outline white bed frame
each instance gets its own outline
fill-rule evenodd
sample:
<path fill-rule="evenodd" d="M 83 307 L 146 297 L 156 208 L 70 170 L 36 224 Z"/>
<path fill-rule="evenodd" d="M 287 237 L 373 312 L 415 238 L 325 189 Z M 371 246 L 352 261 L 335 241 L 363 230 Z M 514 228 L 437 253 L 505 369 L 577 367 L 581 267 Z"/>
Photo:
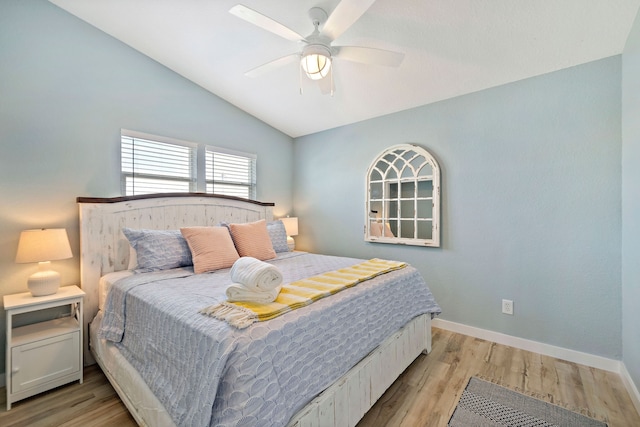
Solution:
<path fill-rule="evenodd" d="M 273 203 L 265 203 L 226 196 L 220 196 L 198 193 L 182 193 L 110 198 L 95 198 L 79 197 L 81 262 L 81 285 L 86 294 L 84 306 L 85 331 L 85 366 L 97 361 L 138 424 L 154 426 L 160 424 L 169 424 L 170 420 L 158 420 L 158 411 L 139 404 L 139 399 L 130 396 L 149 395 L 155 399 L 143 382 L 119 383 L 109 369 L 89 349 L 88 325 L 98 312 L 99 292 L 98 280 L 106 273 L 124 270 L 128 268 L 129 244 L 121 231 L 123 227 L 157 229 L 177 229 L 184 226 L 213 226 L 222 222 L 248 222 L 264 219 L 268 221 L 273 219 Z M 295 415 L 288 426 L 354 426 L 404 370 L 422 353 L 431 352 L 431 319 L 429 313 L 414 319 L 386 340 L 376 349 Z"/>

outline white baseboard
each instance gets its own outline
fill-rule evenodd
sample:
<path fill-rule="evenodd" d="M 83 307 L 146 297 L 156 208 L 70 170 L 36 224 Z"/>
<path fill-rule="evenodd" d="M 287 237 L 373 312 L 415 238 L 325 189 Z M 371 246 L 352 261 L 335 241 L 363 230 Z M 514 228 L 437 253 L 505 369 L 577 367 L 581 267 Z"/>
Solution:
<path fill-rule="evenodd" d="M 486 340 L 520 349 L 526 350 L 568 361 L 616 373 L 620 373 L 621 362 L 616 360 L 564 348 L 525 339 L 496 332 L 449 321 L 436 318 L 432 321 L 432 325 L 439 328 Z"/>
<path fill-rule="evenodd" d="M 620 361 L 573 350 L 542 343 L 508 335 L 437 318 L 432 320 L 432 326 L 458 333 L 521 349 L 596 368 L 612 372 L 619 374 L 624 385 L 627 390 L 634 405 L 640 415 L 640 393 L 637 387 L 634 383 L 624 364 Z"/>
<path fill-rule="evenodd" d="M 640 414 L 640 392 L 634 383 L 624 363 L 621 363 L 620 375 L 623 382 L 629 394 L 638 413 Z"/>

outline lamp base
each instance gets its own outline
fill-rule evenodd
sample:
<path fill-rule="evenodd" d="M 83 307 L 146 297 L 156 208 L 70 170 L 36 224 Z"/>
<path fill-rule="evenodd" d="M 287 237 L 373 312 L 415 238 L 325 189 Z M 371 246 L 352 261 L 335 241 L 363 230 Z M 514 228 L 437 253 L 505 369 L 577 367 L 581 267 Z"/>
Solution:
<path fill-rule="evenodd" d="M 294 237 L 288 236 L 287 239 L 287 243 L 290 251 L 294 251 L 295 247 L 295 242 L 293 238 Z"/>
<path fill-rule="evenodd" d="M 42 296 L 54 294 L 58 291 L 60 283 L 60 274 L 56 271 L 47 269 L 50 263 L 46 262 L 47 263 L 40 263 L 40 270 L 29 277 L 27 284 L 30 291 L 33 296 Z"/>

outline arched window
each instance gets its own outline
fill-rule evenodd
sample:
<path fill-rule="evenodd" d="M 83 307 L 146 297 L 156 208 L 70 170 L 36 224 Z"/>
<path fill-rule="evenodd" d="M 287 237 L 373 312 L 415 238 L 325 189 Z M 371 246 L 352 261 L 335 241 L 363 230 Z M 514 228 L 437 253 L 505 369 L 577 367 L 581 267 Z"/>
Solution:
<path fill-rule="evenodd" d="M 431 154 L 421 147 L 413 144 L 401 144 L 389 148 L 380 154 L 369 167 L 367 175 L 367 195 L 365 225 L 365 240 L 371 242 L 440 247 L 440 227 L 439 223 L 440 205 L 440 174 L 439 165 Z"/>

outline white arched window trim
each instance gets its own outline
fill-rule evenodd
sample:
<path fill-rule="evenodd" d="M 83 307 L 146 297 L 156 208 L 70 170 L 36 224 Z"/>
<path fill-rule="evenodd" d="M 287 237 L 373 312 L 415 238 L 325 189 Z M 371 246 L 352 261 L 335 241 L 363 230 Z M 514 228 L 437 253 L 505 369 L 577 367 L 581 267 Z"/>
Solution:
<path fill-rule="evenodd" d="M 440 247 L 440 168 L 434 157 L 426 149 L 414 144 L 400 144 L 388 148 L 377 156 L 368 169 L 366 183 L 365 226 L 365 240 L 371 242 L 436 247 Z"/>

